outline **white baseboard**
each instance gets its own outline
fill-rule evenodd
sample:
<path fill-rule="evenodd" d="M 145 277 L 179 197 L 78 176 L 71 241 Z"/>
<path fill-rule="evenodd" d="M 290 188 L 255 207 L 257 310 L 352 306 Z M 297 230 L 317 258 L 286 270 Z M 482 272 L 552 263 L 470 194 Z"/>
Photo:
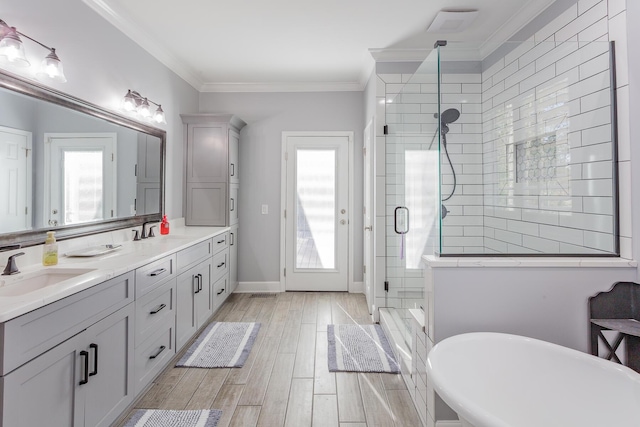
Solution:
<path fill-rule="evenodd" d="M 349 289 L 349 293 L 364 293 L 364 282 L 353 282 L 350 288 Z"/>
<path fill-rule="evenodd" d="M 435 426 L 438 427 L 462 427 L 462 423 L 460 421 L 456 420 L 446 420 L 442 421 L 436 421 Z"/>
<path fill-rule="evenodd" d="M 252 293 L 265 292 L 267 293 L 282 292 L 280 282 L 239 282 L 237 287 L 234 292 L 241 293 Z"/>

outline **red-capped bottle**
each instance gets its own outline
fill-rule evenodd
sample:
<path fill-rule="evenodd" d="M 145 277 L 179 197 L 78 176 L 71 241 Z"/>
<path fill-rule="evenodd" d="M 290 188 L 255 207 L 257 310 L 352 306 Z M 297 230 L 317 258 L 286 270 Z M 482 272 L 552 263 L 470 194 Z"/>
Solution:
<path fill-rule="evenodd" d="M 167 219 L 166 215 L 164 215 L 162 221 L 160 225 L 160 231 L 161 235 L 165 235 L 169 234 L 170 229 L 170 225 L 168 220 Z"/>

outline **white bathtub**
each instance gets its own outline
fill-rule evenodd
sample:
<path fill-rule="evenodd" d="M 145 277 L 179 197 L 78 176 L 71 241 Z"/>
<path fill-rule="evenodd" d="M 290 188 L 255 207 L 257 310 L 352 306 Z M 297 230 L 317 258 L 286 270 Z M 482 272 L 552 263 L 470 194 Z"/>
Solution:
<path fill-rule="evenodd" d="M 448 338 L 437 344 L 428 355 L 427 374 L 441 398 L 458 414 L 464 426 L 484 427 L 640 427 L 640 374 L 624 366 L 571 349 L 539 340 L 513 335 L 493 333 L 469 333 Z"/>

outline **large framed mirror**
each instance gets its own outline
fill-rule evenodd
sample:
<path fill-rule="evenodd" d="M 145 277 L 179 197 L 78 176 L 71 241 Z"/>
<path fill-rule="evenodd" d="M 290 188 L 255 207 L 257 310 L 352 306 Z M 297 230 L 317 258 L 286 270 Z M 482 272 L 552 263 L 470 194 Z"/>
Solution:
<path fill-rule="evenodd" d="M 0 246 L 19 244 L 24 247 L 43 243 L 47 231 L 54 230 L 60 240 L 140 225 L 148 221 L 160 221 L 164 208 L 164 178 L 166 139 L 166 131 L 134 121 L 85 101 L 0 70 Z"/>

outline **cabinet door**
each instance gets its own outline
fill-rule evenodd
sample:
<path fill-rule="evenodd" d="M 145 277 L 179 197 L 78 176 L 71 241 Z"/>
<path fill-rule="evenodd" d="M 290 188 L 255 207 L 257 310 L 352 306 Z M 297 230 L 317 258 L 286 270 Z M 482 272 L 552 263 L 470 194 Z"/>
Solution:
<path fill-rule="evenodd" d="M 133 365 L 134 331 L 133 327 L 134 311 L 134 304 L 130 304 L 90 327 L 86 331 L 88 342 L 86 349 L 89 353 L 89 379 L 86 390 L 85 407 L 85 426 L 108 426 L 124 411 L 134 398 Z"/>
<path fill-rule="evenodd" d="M 84 361 L 89 355 L 80 355 L 84 340 L 84 333 L 80 333 L 36 358 L 0 379 L 2 383 L 2 427 L 27 426 L 68 426 L 79 427 L 84 425 L 84 391 L 88 384 L 79 385 L 79 381 L 84 375 Z"/>
<path fill-rule="evenodd" d="M 188 124 L 187 149 L 187 183 L 197 183 L 226 182 L 228 174 L 227 126 L 223 124 L 202 125 L 198 124 Z"/>
<path fill-rule="evenodd" d="M 229 288 L 227 291 L 230 295 L 236 288 L 238 284 L 238 236 L 239 226 L 235 225 L 237 226 L 232 227 L 230 233 L 229 275 Z"/>
<path fill-rule="evenodd" d="M 229 198 L 229 225 L 233 225 L 238 223 L 239 221 L 238 196 L 239 197 L 239 184 L 232 184 L 229 188 L 230 195 Z"/>
<path fill-rule="evenodd" d="M 224 183 L 211 183 L 199 184 L 187 183 L 186 188 L 187 193 L 186 202 L 186 216 L 185 221 L 187 225 L 216 226 L 225 226 L 227 215 L 227 185 Z"/>
<path fill-rule="evenodd" d="M 200 328 L 208 320 L 212 313 L 211 286 L 211 272 L 212 264 L 210 259 L 198 265 L 196 269 L 197 280 L 200 282 L 199 287 L 199 291 L 195 294 L 194 299 L 196 323 L 196 328 Z"/>
<path fill-rule="evenodd" d="M 239 159 L 239 134 L 231 128 L 229 131 L 229 183 L 239 183 L 238 165 Z"/>
<path fill-rule="evenodd" d="M 197 330 L 194 314 L 194 303 L 195 291 L 199 288 L 195 276 L 189 271 L 178 276 L 177 282 L 176 303 L 176 351 L 179 351 Z"/>

